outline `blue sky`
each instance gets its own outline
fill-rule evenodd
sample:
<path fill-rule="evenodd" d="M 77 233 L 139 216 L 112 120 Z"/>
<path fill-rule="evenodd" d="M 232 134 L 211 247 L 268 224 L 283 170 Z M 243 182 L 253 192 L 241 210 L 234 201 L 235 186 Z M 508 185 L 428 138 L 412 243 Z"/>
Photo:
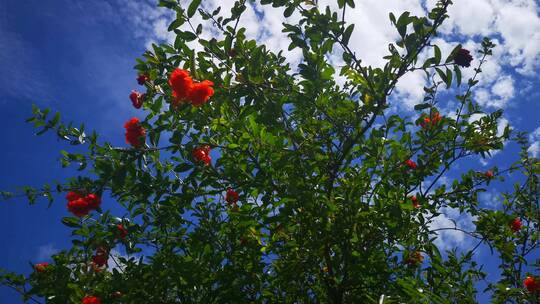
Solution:
<path fill-rule="evenodd" d="M 61 170 L 58 159 L 60 149 L 72 149 L 57 141 L 51 134 L 38 137 L 33 135 L 34 129 L 23 121 L 31 115 L 31 103 L 61 112 L 64 120 L 69 121 L 84 122 L 89 130 L 95 129 L 102 134 L 102 139 L 117 145 L 124 145 L 123 132 L 123 122 L 135 114 L 127 97 L 130 91 L 136 87 L 134 61 L 145 49 L 144 41 L 135 37 L 132 28 L 117 17 L 127 17 L 114 2 L 96 1 L 73 1 L 69 0 L 45 1 L 34 0 L 26 1 L 9 0 L 0 2 L 0 62 L 3 72 L 0 78 L 0 108 L 3 115 L 1 122 L 4 149 L 0 152 L 1 160 L 0 189 L 13 189 L 22 185 L 38 185 L 55 180 L 62 180 L 74 173 L 70 170 Z M 61 217 L 67 216 L 64 200 L 60 199 L 48 210 L 45 203 L 30 207 L 24 199 L 16 199 L 0 205 L 0 243 L 4 244 L 0 257 L 0 266 L 26 274 L 31 270 L 29 263 L 44 261 L 55 251 L 70 246 L 69 231 L 60 222 Z M 12 291 L 2 287 L 0 291 L 0 303 L 19 303 L 20 299 Z"/>
<path fill-rule="evenodd" d="M 88 130 L 95 129 L 102 135 L 101 139 L 123 147 L 123 122 L 136 114 L 128 98 L 130 90 L 138 88 L 133 67 L 136 58 L 154 41 L 170 41 L 171 35 L 165 31 L 171 16 L 166 12 L 154 9 L 151 0 L 57 0 L 53 1 L 31 0 L 2 0 L 0 5 L 0 107 L 3 118 L 0 123 L 4 148 L 0 150 L 0 190 L 12 190 L 23 185 L 37 186 L 74 175 L 73 171 L 60 169 L 59 150 L 71 148 L 59 142 L 51 135 L 35 137 L 33 128 L 23 121 L 30 116 L 32 103 L 61 112 L 65 121 L 84 122 Z M 475 98 L 491 110 L 504 107 L 506 120 L 517 130 L 538 133 L 531 136 L 532 144 L 531 153 L 540 153 L 540 114 L 538 69 L 540 58 L 540 19 L 536 1 L 477 0 L 473 3 L 457 0 L 449 22 L 440 41 L 444 51 L 459 41 L 472 50 L 477 49 L 481 34 L 493 37 L 499 45 L 483 76 L 483 86 Z M 0 243 L 4 245 L 0 253 L 0 267 L 27 274 L 31 270 L 29 263 L 46 261 L 51 254 L 69 245 L 69 231 L 60 222 L 61 217 L 68 215 L 63 200 L 58 200 L 50 209 L 43 203 L 30 207 L 24 199 L 16 199 L 0 203 Z M 384 1 L 366 0 L 347 18 L 358 25 L 351 42 L 366 61 L 377 66 L 387 43 L 396 35 L 389 27 L 387 12 L 409 10 L 420 14 L 432 1 Z M 280 32 L 281 12 L 265 7 L 257 6 L 247 12 L 242 24 L 248 27 L 248 35 L 276 50 L 289 45 Z M 423 81 L 421 76 L 413 75 L 403 81 L 397 92 L 401 102 L 395 109 L 406 113 L 419 100 Z M 469 165 L 481 168 L 514 160 L 516 148 L 508 144 L 508 151 L 498 154 L 486 164 L 475 160 Z M 467 244 L 467 239 L 452 232 L 441 236 L 441 246 Z M 6 288 L 0 288 L 0 303 L 20 303 L 16 294 Z M 205 5 L 212 7 L 219 3 L 227 9 L 233 1 L 208 0 Z M 495 190 L 484 196 L 487 202 L 497 207 Z M 470 225 L 470 218 L 459 217 L 458 224 Z M 442 218 L 439 224 L 446 224 L 453 215 L 450 211 L 447 218 Z M 299 56 L 294 51 L 288 56 L 293 63 Z M 489 259 L 484 249 L 478 259 Z"/>

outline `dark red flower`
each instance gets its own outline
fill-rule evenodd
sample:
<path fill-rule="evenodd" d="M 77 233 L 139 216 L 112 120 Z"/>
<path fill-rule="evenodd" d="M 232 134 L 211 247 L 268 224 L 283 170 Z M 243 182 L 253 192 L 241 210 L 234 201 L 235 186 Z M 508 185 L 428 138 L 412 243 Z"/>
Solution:
<path fill-rule="evenodd" d="M 173 71 L 169 77 L 168 83 L 172 90 L 172 94 L 174 98 L 173 106 L 177 106 L 187 98 L 193 86 L 193 81 L 187 70 L 177 68 Z"/>
<path fill-rule="evenodd" d="M 109 257 L 96 255 L 92 257 L 92 262 L 94 270 L 95 270 L 98 272 L 99 272 L 100 268 L 106 265 Z"/>
<path fill-rule="evenodd" d="M 431 121 L 432 125 L 435 125 L 439 123 L 442 119 L 442 118 L 439 112 L 436 112 L 432 114 Z"/>
<path fill-rule="evenodd" d="M 80 217 L 86 216 L 91 210 L 88 205 L 87 201 L 83 198 L 81 198 L 68 202 L 67 207 L 68 211 L 74 214 L 75 216 Z"/>
<path fill-rule="evenodd" d="M 243 246 L 247 245 L 249 240 L 247 240 L 249 239 L 245 237 L 241 237 L 240 240 L 240 244 Z"/>
<path fill-rule="evenodd" d="M 204 162 L 206 164 L 204 165 L 209 165 L 211 163 L 210 148 L 209 146 L 202 146 L 204 147 L 199 147 L 195 148 L 192 152 L 192 154 L 195 160 Z"/>
<path fill-rule="evenodd" d="M 102 303 L 100 299 L 100 298 L 93 296 L 85 296 L 82 301 L 82 304 L 100 304 Z"/>
<path fill-rule="evenodd" d="M 439 112 L 433 112 L 430 117 L 424 114 L 425 115 L 420 121 L 418 124 L 423 128 L 425 129 L 436 125 L 442 120 L 442 118 Z"/>
<path fill-rule="evenodd" d="M 494 174 L 492 170 L 489 170 L 485 172 L 484 175 L 487 179 L 490 179 L 494 177 Z"/>
<path fill-rule="evenodd" d="M 427 117 L 425 117 L 420 121 L 419 125 L 423 128 L 427 128 L 431 124 L 431 120 L 430 118 L 426 116 Z"/>
<path fill-rule="evenodd" d="M 410 253 L 408 257 L 406 258 L 405 263 L 410 264 L 408 265 L 416 266 L 422 263 L 424 259 L 424 258 L 420 251 L 415 251 L 411 253 Z"/>
<path fill-rule="evenodd" d="M 65 196 L 68 201 L 67 207 L 69 211 L 78 217 L 82 217 L 87 215 L 90 211 L 99 208 L 101 202 L 101 198 L 97 195 L 91 193 L 85 196 L 84 196 L 77 192 L 70 192 Z"/>
<path fill-rule="evenodd" d="M 103 247 L 98 247 L 95 254 L 92 258 L 92 262 L 95 266 L 100 267 L 102 267 L 106 265 L 109 257 L 109 252 L 107 248 Z"/>
<path fill-rule="evenodd" d="M 512 220 L 510 224 L 510 228 L 513 232 L 517 232 L 521 230 L 522 226 L 522 222 L 521 222 L 520 218 L 516 218 Z"/>
<path fill-rule="evenodd" d="M 226 196 L 225 199 L 228 203 L 229 204 L 235 204 L 238 200 L 239 198 L 239 194 L 231 188 L 228 188 L 226 192 Z"/>
<path fill-rule="evenodd" d="M 80 193 L 71 191 L 67 193 L 66 198 L 69 201 L 73 201 L 78 199 L 82 197 L 82 195 Z"/>
<path fill-rule="evenodd" d="M 118 224 L 116 225 L 119 237 L 123 239 L 128 235 L 128 231 L 127 230 L 122 224 Z"/>
<path fill-rule="evenodd" d="M 125 123 L 124 127 L 126 130 L 125 139 L 126 137 L 126 142 L 137 148 L 143 145 L 144 143 L 144 139 L 146 135 L 146 131 L 144 127 L 141 126 L 139 119 L 134 117 Z"/>
<path fill-rule="evenodd" d="M 139 85 L 143 85 L 149 80 L 149 76 L 146 74 L 139 74 L 137 78 L 137 81 Z"/>
<path fill-rule="evenodd" d="M 201 81 L 203 82 L 193 84 L 191 89 L 188 94 L 188 98 L 192 103 L 195 107 L 201 106 L 208 101 L 208 100 L 214 93 L 213 87 L 214 83 L 208 80 Z"/>
<path fill-rule="evenodd" d="M 197 160 L 202 160 L 206 155 L 206 154 L 203 150 L 199 148 L 195 148 L 192 153 L 193 157 Z"/>
<path fill-rule="evenodd" d="M 528 291 L 529 292 L 534 294 L 535 293 L 539 290 L 540 290 L 540 281 L 537 281 L 535 278 L 531 277 L 527 277 L 523 282 L 524 286 Z"/>
<path fill-rule="evenodd" d="M 410 198 L 412 202 L 413 207 L 416 208 L 420 208 L 420 205 L 417 197 L 415 196 L 414 196 L 410 197 Z"/>
<path fill-rule="evenodd" d="M 98 195 L 94 194 L 89 194 L 83 199 L 85 199 L 87 203 L 89 208 L 94 210 L 99 208 L 99 207 L 101 203 L 101 199 Z"/>
<path fill-rule="evenodd" d="M 116 292 L 111 293 L 111 297 L 114 298 L 119 298 L 123 296 L 123 293 L 119 291 L 114 291 Z"/>
<path fill-rule="evenodd" d="M 470 67 L 471 61 L 472 63 L 473 58 L 470 54 L 470 51 L 462 48 L 458 50 L 454 58 L 454 63 L 462 67 Z"/>
<path fill-rule="evenodd" d="M 411 169 L 415 169 L 417 168 L 417 164 L 412 160 L 410 159 L 405 161 L 405 165 L 409 167 Z"/>
<path fill-rule="evenodd" d="M 49 266 L 49 263 L 45 262 L 41 263 L 39 263 L 34 265 L 34 269 L 39 273 L 45 272 Z"/>
<path fill-rule="evenodd" d="M 109 250 L 108 248 L 103 246 L 100 246 L 96 248 L 96 254 L 99 255 L 107 255 L 109 254 Z"/>
<path fill-rule="evenodd" d="M 146 94 L 142 94 L 139 92 L 135 90 L 133 90 L 129 96 L 133 106 L 137 109 L 139 109 L 142 107 Z"/>
<path fill-rule="evenodd" d="M 228 53 L 229 56 L 232 57 L 236 57 L 238 54 L 239 53 L 235 50 L 237 49 L 231 48 L 229 52 Z"/>

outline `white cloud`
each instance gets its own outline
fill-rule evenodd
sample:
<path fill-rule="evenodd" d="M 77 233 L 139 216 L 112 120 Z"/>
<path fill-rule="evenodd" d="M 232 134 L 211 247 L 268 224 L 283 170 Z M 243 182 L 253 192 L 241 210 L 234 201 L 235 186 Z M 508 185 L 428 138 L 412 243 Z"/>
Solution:
<path fill-rule="evenodd" d="M 538 157 L 540 154 L 540 141 L 539 141 L 532 143 L 528 149 L 527 152 L 534 157 Z"/>
<path fill-rule="evenodd" d="M 447 33 L 451 33 L 451 32 L 469 36 L 480 35 L 490 35 L 495 22 L 494 17 L 494 9 L 489 0 L 460 1 L 458 0 L 449 9 L 450 21 L 444 26 L 443 30 Z"/>
<path fill-rule="evenodd" d="M 509 76 L 503 76 L 498 80 L 492 88 L 492 93 L 496 96 L 500 98 L 500 100 L 505 102 L 514 97 L 514 80 Z"/>
<path fill-rule="evenodd" d="M 493 190 L 485 192 L 481 192 L 478 196 L 478 201 L 485 206 L 492 209 L 496 209 L 502 206 L 502 200 L 498 193 Z"/>
<path fill-rule="evenodd" d="M 434 242 L 442 250 L 451 249 L 456 247 L 461 248 L 468 248 L 472 243 L 472 237 L 461 231 L 451 229 L 456 228 L 471 232 L 475 230 L 475 226 L 473 222 L 476 219 L 468 213 L 462 213 L 457 209 L 446 207 L 439 210 L 442 214 L 431 220 L 428 224 L 430 231 L 441 229 L 452 228 L 447 230 L 442 230 L 432 233 L 438 237 Z"/>
<path fill-rule="evenodd" d="M 498 31 L 504 39 L 504 47 L 507 49 L 510 56 L 509 60 L 511 65 L 517 67 L 519 72 L 526 73 L 532 73 L 535 67 L 537 66 L 540 59 L 540 18 L 538 15 L 538 7 L 536 2 L 531 0 L 512 1 L 504 0 L 492 1 L 497 10 L 496 23 L 496 27 Z"/>
<path fill-rule="evenodd" d="M 527 151 L 531 156 L 535 157 L 539 157 L 540 155 L 540 127 L 537 128 L 537 129 L 532 132 L 529 136 L 529 141 L 531 144 Z"/>
<path fill-rule="evenodd" d="M 413 108 L 417 104 L 422 103 L 424 95 L 424 91 L 423 89 L 426 84 L 425 72 L 419 70 L 406 74 L 398 83 L 396 88 L 398 97 L 405 106 L 409 108 Z"/>

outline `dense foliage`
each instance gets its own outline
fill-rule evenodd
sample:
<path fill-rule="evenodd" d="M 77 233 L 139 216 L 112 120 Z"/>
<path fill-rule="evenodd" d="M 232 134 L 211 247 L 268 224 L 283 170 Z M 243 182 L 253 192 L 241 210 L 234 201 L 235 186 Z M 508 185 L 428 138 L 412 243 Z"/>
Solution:
<path fill-rule="evenodd" d="M 72 247 L 53 256 L 51 263 L 38 263 L 30 277 L 0 271 L 0 282 L 19 291 L 27 301 L 59 303 L 475 303 L 478 292 L 490 292 L 494 303 L 539 303 L 539 242 L 540 163 L 526 153 L 527 143 L 522 133 L 497 130 L 502 112 L 485 113 L 474 100 L 473 91 L 478 82 L 477 77 L 495 45 L 485 38 L 478 53 L 472 53 L 458 45 L 446 58 L 432 40 L 447 17 L 450 0 L 439 0 L 427 16 L 390 15 L 390 20 L 401 38 L 388 46 L 384 67 L 367 67 L 348 45 L 354 27 L 343 20 L 346 10 L 355 5 L 354 0 L 337 0 L 340 12 L 317 6 L 316 1 L 286 0 L 260 0 L 261 4 L 281 9 L 285 16 L 299 16 L 299 23 L 282 25 L 290 40 L 289 50 L 301 50 L 302 62 L 292 67 L 281 52 L 276 54 L 254 40 L 248 40 L 239 21 L 249 2 L 237 0 L 231 12 L 207 11 L 199 0 L 186 3 L 163 0 L 158 4 L 174 11 L 177 17 L 168 29 L 177 33 L 174 44 L 155 45 L 137 61 L 138 81 L 145 91 L 126 92 L 140 116 L 126 119 L 126 147 L 116 147 L 100 141 L 98 135 L 60 122 L 60 115 L 36 108 L 30 121 L 43 133 L 50 130 L 69 143 L 85 147 L 84 153 L 62 151 L 62 166 L 79 165 L 80 175 L 60 184 L 39 189 L 25 188 L 26 197 L 33 203 L 39 197 L 53 198 L 55 192 L 64 193 L 71 216 L 61 219 L 73 232 Z M 404 75 L 421 69 L 432 83 L 425 89 L 425 98 L 416 105 L 414 118 L 396 112 L 395 86 Z M 506 141 L 516 141 L 524 149 L 510 168 L 492 168 L 487 171 L 469 170 L 454 180 L 447 175 L 456 165 L 500 151 Z M 506 173 L 522 174 L 513 192 L 504 194 L 504 202 L 497 210 L 481 207 L 477 196 L 492 183 L 502 181 Z M 475 247 L 441 253 L 434 243 L 437 231 L 458 230 L 477 240 Z M 433 229 L 432 223 L 445 207 L 474 216 L 476 231 L 466 231 L 457 226 Z M 498 257 L 501 276 L 495 281 L 489 281 L 483 268 L 472 258 L 482 243 Z M 204 26 L 192 23 L 197 13 L 220 34 L 207 41 L 201 37 Z M 462 82 L 462 69 L 475 69 L 474 77 Z M 115 203 L 123 207 L 125 214 L 112 214 L 108 209 Z M 329 63 L 337 54 L 342 57 L 342 66 Z M 111 255 L 113 248 L 126 254 Z M 14 195 L 4 191 L 4 199 Z"/>

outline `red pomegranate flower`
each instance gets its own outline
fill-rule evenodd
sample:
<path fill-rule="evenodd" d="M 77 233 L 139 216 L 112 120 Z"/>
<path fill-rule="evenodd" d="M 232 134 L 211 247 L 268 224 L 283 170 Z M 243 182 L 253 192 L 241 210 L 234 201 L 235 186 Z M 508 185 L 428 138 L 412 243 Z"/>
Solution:
<path fill-rule="evenodd" d="M 99 298 L 95 296 L 85 296 L 82 301 L 82 304 L 100 304 L 102 303 L 100 299 L 101 298 Z"/>
<path fill-rule="evenodd" d="M 426 115 L 422 118 L 418 124 L 423 128 L 425 129 L 436 125 L 442 120 L 442 117 L 439 112 L 433 112 L 429 117 Z"/>
<path fill-rule="evenodd" d="M 39 273 L 45 272 L 49 266 L 49 263 L 45 262 L 41 263 L 39 263 L 34 265 L 34 269 Z"/>
<path fill-rule="evenodd" d="M 442 118 L 439 112 L 434 112 L 436 113 L 432 114 L 431 121 L 432 125 L 435 125 L 439 123 L 442 119 Z"/>
<path fill-rule="evenodd" d="M 419 125 L 423 128 L 427 128 L 431 124 L 431 120 L 430 118 L 426 116 L 427 117 L 425 117 L 420 121 Z"/>
<path fill-rule="evenodd" d="M 139 92 L 135 90 L 133 90 L 129 96 L 133 106 L 137 109 L 139 109 L 142 107 L 146 94 L 142 94 Z"/>
<path fill-rule="evenodd" d="M 139 74 L 137 78 L 137 81 L 139 85 L 143 85 L 149 80 L 149 76 L 146 74 Z"/>
<path fill-rule="evenodd" d="M 523 282 L 524 286 L 528 291 L 529 292 L 534 294 L 535 293 L 539 290 L 540 290 L 540 281 L 538 281 L 534 278 L 529 276 Z"/>
<path fill-rule="evenodd" d="M 104 266 L 107 264 L 108 258 L 107 256 L 95 255 L 92 257 L 92 261 L 94 268 L 95 269 L 99 269 L 99 268 Z"/>
<path fill-rule="evenodd" d="M 195 148 L 192 152 L 192 154 L 195 160 L 204 162 L 206 164 L 204 165 L 209 165 L 211 163 L 210 148 L 209 146 L 202 146 L 204 147 L 199 147 Z"/>
<path fill-rule="evenodd" d="M 134 147 L 137 148 L 143 145 L 144 143 L 144 139 L 146 135 L 146 131 L 145 128 L 141 126 L 139 119 L 134 117 L 125 123 L 124 127 L 126 130 L 125 139 L 126 137 L 126 142 L 130 144 Z"/>
<path fill-rule="evenodd" d="M 82 197 L 82 195 L 80 193 L 72 191 L 71 191 L 67 193 L 66 198 L 69 201 L 73 201 L 78 199 Z"/>
<path fill-rule="evenodd" d="M 510 224 L 510 228 L 513 232 L 517 232 L 521 230 L 522 226 L 522 222 L 521 222 L 520 218 L 516 218 L 512 220 Z"/>
<path fill-rule="evenodd" d="M 489 170 L 485 172 L 484 175 L 487 179 L 490 179 L 494 177 L 494 174 L 492 170 Z"/>
<path fill-rule="evenodd" d="M 98 208 L 101 203 L 101 199 L 98 195 L 91 193 L 84 196 L 80 193 L 71 191 L 66 196 L 67 201 L 68 199 L 67 209 L 77 217 L 81 217 L 86 216 L 89 212 Z"/>
<path fill-rule="evenodd" d="M 410 198 L 412 202 L 413 207 L 416 208 L 420 208 L 420 205 L 417 197 L 415 196 L 414 196 L 410 197 Z"/>
<path fill-rule="evenodd" d="M 226 200 L 228 204 L 236 204 L 239 198 L 239 194 L 231 188 L 228 188 L 226 192 L 226 195 L 225 200 Z"/>
<path fill-rule="evenodd" d="M 91 210 L 88 205 L 87 201 L 83 198 L 80 198 L 75 200 L 71 201 L 68 202 L 67 207 L 68 211 L 74 214 L 75 216 L 80 217 L 86 216 Z"/>
<path fill-rule="evenodd" d="M 405 262 L 406 263 L 413 266 L 416 266 L 422 263 L 424 259 L 424 258 L 420 251 L 415 251 L 411 253 L 410 253 Z"/>
<path fill-rule="evenodd" d="M 405 161 L 405 165 L 409 167 L 409 168 L 414 170 L 415 169 L 417 168 L 417 165 L 413 160 L 409 159 Z"/>
<path fill-rule="evenodd" d="M 470 55 L 470 51 L 466 49 L 460 48 L 462 49 L 459 49 L 454 58 L 454 63 L 462 67 L 470 67 L 471 62 L 473 61 L 473 57 Z"/>
<path fill-rule="evenodd" d="M 101 203 L 101 199 L 98 195 L 94 194 L 88 194 L 85 198 L 89 208 L 94 210 L 99 208 L 99 207 Z"/>
<path fill-rule="evenodd" d="M 107 248 L 103 247 L 98 247 L 95 254 L 92 258 L 92 263 L 97 266 L 100 267 L 102 267 L 106 265 L 109 257 L 109 252 Z"/>
<path fill-rule="evenodd" d="M 193 81 L 187 70 L 177 68 L 173 71 L 169 77 L 168 83 L 172 90 L 172 94 L 174 98 L 173 106 L 177 106 L 187 98 L 193 86 Z"/>
<path fill-rule="evenodd" d="M 114 291 L 116 292 L 111 293 L 111 297 L 114 298 L 119 298 L 123 296 L 123 293 L 119 291 Z"/>
<path fill-rule="evenodd" d="M 191 89 L 188 94 L 188 98 L 192 103 L 195 107 L 201 106 L 208 101 L 208 100 L 214 93 L 212 86 L 214 85 L 212 81 L 206 80 L 199 83 L 194 83 Z"/>
<path fill-rule="evenodd" d="M 126 237 L 127 237 L 128 233 L 127 229 L 121 224 L 117 224 L 116 226 L 118 233 L 119 237 L 123 239 Z"/>

